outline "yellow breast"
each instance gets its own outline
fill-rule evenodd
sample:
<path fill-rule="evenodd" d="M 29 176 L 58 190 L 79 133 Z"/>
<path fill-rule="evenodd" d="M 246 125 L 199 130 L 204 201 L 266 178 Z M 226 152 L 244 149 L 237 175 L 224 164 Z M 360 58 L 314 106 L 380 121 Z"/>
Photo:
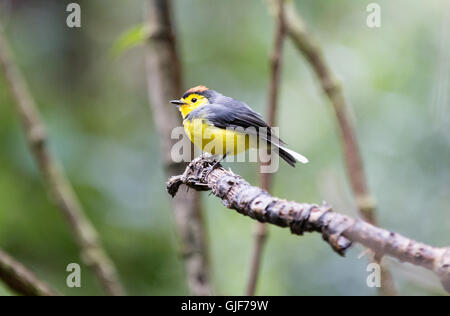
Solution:
<path fill-rule="evenodd" d="M 248 135 L 230 130 L 218 128 L 206 122 L 202 119 L 198 118 L 199 119 L 185 120 L 183 122 L 185 132 L 193 143 L 204 151 L 216 155 L 234 155 L 242 152 L 248 149 L 250 143 Z"/>

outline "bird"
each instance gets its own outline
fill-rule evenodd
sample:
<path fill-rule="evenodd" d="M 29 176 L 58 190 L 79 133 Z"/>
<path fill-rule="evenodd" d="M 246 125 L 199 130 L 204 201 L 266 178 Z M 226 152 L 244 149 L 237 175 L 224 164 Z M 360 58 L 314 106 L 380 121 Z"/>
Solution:
<path fill-rule="evenodd" d="M 236 155 L 250 148 L 260 148 L 264 145 L 269 151 L 274 151 L 291 166 L 295 167 L 295 162 L 307 163 L 308 159 L 302 155 L 286 147 L 285 143 L 274 133 L 273 128 L 266 123 L 261 115 L 253 110 L 245 103 L 224 95 L 203 85 L 199 85 L 187 90 L 179 100 L 171 100 L 170 103 L 176 105 L 181 113 L 183 120 L 184 131 L 194 145 L 216 157 L 222 155 L 222 160 L 228 155 Z"/>

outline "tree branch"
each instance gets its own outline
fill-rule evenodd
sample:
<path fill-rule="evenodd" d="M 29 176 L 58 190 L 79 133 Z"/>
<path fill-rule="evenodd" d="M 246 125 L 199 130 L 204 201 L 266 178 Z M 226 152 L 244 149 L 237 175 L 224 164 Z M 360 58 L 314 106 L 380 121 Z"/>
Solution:
<path fill-rule="evenodd" d="M 17 261 L 0 249 L 0 279 L 6 283 L 10 288 L 19 294 L 27 296 L 54 296 L 58 294 L 45 283 L 41 281 L 29 270 L 19 262 Z"/>
<path fill-rule="evenodd" d="M 365 221 L 359 220 L 334 212 L 331 207 L 325 204 L 319 205 L 293 202 L 273 197 L 260 188 L 252 186 L 238 175 L 226 170 L 220 166 L 208 173 L 214 162 L 210 157 L 200 157 L 193 160 L 182 175 L 174 176 L 167 181 L 167 191 L 172 196 L 176 195 L 180 186 L 184 184 L 198 191 L 204 191 L 211 190 L 214 195 L 222 199 L 225 206 L 262 223 L 269 223 L 283 227 L 289 227 L 292 233 L 301 235 L 305 232 L 320 232 L 325 240 L 338 254 L 343 255 L 353 242 L 359 243 L 375 252 L 378 258 L 387 255 L 393 257 L 403 262 L 408 262 L 414 265 L 423 267 L 432 271 L 439 277 L 445 289 L 450 293 L 450 247 L 442 248 L 433 247 L 407 238 L 401 235 L 375 226 Z"/>
<path fill-rule="evenodd" d="M 270 127 L 275 125 L 277 105 L 280 84 L 281 70 L 283 51 L 283 46 L 285 33 L 284 10 L 284 0 L 277 0 L 278 12 L 276 19 L 276 27 L 274 39 L 274 44 L 270 60 L 270 79 L 268 91 L 267 122 Z M 263 248 L 268 234 L 266 225 L 262 223 L 257 223 L 254 244 L 250 269 L 249 279 L 247 284 L 246 295 L 251 296 L 255 294 L 261 264 Z M 263 190 L 270 192 L 272 176 L 272 173 L 261 173 L 261 186 Z"/>
<path fill-rule="evenodd" d="M 309 63 L 316 75 L 326 96 L 327 96 L 334 110 L 340 130 L 345 162 L 351 187 L 354 194 L 359 213 L 361 217 L 373 225 L 377 225 L 376 210 L 376 202 L 369 190 L 366 178 L 357 140 L 356 131 L 350 112 L 349 107 L 343 94 L 342 86 L 325 59 L 321 47 L 308 30 L 300 16 L 298 15 L 293 0 L 286 4 L 286 32 L 296 47 L 304 56 Z M 388 295 L 392 296 L 397 294 L 391 273 L 387 268 L 385 264 L 381 263 L 385 284 L 380 290 L 381 295 Z M 378 261 L 373 256 L 371 260 Z"/>
<path fill-rule="evenodd" d="M 307 29 L 302 19 L 296 12 L 293 2 L 291 0 L 286 10 L 286 25 L 287 33 L 294 44 L 307 60 L 315 73 L 319 81 L 324 92 L 328 98 L 335 112 L 341 133 L 344 152 L 344 156 L 349 176 L 350 183 L 356 198 L 356 202 L 361 215 L 365 220 L 373 224 L 376 222 L 375 213 L 375 201 L 369 191 L 357 140 L 354 123 L 351 118 L 349 107 L 343 94 L 342 88 L 341 84 L 326 61 L 320 46 Z"/>
<path fill-rule="evenodd" d="M 176 48 L 176 40 L 171 13 L 171 1 L 163 0 L 149 0 L 148 21 L 150 32 L 147 57 L 147 74 L 149 99 L 152 107 L 156 129 L 159 135 L 161 150 L 165 171 L 168 176 L 178 174 L 185 169 L 186 163 L 174 163 L 170 155 L 172 147 L 176 140 L 171 139 L 172 130 L 176 127 L 181 125 L 180 115 L 174 106 L 169 105 L 169 100 L 179 98 L 182 93 L 182 82 L 181 67 Z M 202 207 L 199 194 L 195 191 L 185 192 L 174 199 L 172 204 L 177 232 L 179 237 L 182 257 L 184 261 L 190 293 L 194 295 L 211 295 L 212 291 L 210 283 L 208 254 Z"/>
<path fill-rule="evenodd" d="M 20 117 L 30 150 L 37 164 L 51 196 L 65 218 L 75 237 L 81 252 L 81 257 L 92 270 L 107 293 L 111 295 L 120 295 L 124 293 L 116 272 L 115 266 L 104 250 L 98 238 L 97 232 L 87 217 L 70 183 L 66 177 L 59 162 L 52 155 L 48 147 L 48 141 L 45 127 L 42 121 L 38 109 L 18 68 L 14 63 L 5 37 L 0 27 L 0 65 Z"/>

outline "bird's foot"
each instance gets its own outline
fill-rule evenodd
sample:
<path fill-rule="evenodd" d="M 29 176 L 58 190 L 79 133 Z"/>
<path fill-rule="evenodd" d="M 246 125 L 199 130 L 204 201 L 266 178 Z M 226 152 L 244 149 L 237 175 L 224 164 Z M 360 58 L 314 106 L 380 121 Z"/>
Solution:
<path fill-rule="evenodd" d="M 209 161 L 214 162 L 214 163 L 209 169 L 206 173 L 205 175 L 205 179 L 207 179 L 211 172 L 217 168 L 220 164 L 226 157 L 228 155 L 224 154 L 221 159 L 217 159 L 217 157 L 212 155 L 211 155 L 206 159 L 213 158 Z"/>
<path fill-rule="evenodd" d="M 219 155 L 213 155 L 209 153 L 205 152 L 202 152 L 201 156 L 199 157 L 203 160 L 210 162 L 215 162 L 219 160 Z"/>
<path fill-rule="evenodd" d="M 214 164 L 209 167 L 208 170 L 205 175 L 205 179 L 207 179 L 211 172 L 217 168 L 220 164 L 220 161 L 222 160 L 215 160 Z"/>

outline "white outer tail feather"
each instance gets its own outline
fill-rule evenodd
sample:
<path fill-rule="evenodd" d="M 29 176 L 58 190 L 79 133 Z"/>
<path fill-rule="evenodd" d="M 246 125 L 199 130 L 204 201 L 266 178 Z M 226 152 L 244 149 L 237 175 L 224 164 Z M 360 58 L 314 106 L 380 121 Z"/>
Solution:
<path fill-rule="evenodd" d="M 278 147 L 282 149 L 291 155 L 298 161 L 304 164 L 308 163 L 310 161 L 307 158 L 300 154 L 294 151 L 282 146 L 278 145 Z"/>

